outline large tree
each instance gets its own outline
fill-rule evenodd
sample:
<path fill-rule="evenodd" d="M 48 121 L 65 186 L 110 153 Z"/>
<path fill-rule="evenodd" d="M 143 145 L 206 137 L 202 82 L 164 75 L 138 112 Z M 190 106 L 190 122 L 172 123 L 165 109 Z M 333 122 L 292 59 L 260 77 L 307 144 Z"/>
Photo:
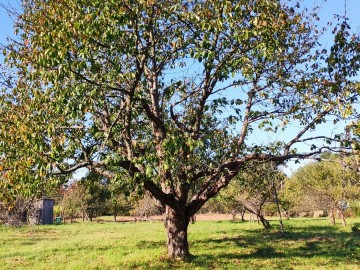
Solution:
<path fill-rule="evenodd" d="M 35 188 L 51 175 L 71 174 L 82 167 L 108 178 L 124 182 L 132 189 L 145 189 L 166 208 L 165 221 L 169 256 L 183 258 L 189 255 L 187 231 L 190 218 L 237 175 L 244 165 L 255 160 L 271 160 L 279 162 L 294 158 L 308 157 L 322 151 L 317 147 L 306 153 L 297 153 L 297 143 L 333 138 L 320 137 L 312 138 L 304 136 L 328 117 L 335 121 L 352 112 L 351 105 L 357 95 L 353 94 L 354 82 L 350 80 L 358 71 L 358 36 L 349 37 L 346 21 L 335 31 L 335 42 L 330 51 L 320 47 L 314 22 L 298 5 L 285 1 L 252 0 L 228 1 L 224 0 L 162 1 L 44 0 L 24 0 L 16 24 L 17 39 L 6 47 L 7 63 L 17 72 L 13 87 L 8 87 L 2 92 L 0 100 L 0 163 L 5 180 L 1 184 L 29 183 Z M 270 136 L 268 141 L 254 143 L 252 133 L 259 128 L 266 132 L 281 132 L 289 128 L 289 123 L 300 126 L 293 137 L 281 142 L 278 136 Z"/>

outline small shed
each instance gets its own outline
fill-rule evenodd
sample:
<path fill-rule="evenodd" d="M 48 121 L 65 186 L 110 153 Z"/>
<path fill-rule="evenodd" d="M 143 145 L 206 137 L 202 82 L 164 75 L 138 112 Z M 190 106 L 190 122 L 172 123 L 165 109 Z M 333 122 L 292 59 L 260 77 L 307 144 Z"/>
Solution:
<path fill-rule="evenodd" d="M 44 198 L 40 199 L 33 202 L 29 215 L 29 222 L 31 225 L 46 224 L 53 224 L 53 217 L 54 199 Z"/>

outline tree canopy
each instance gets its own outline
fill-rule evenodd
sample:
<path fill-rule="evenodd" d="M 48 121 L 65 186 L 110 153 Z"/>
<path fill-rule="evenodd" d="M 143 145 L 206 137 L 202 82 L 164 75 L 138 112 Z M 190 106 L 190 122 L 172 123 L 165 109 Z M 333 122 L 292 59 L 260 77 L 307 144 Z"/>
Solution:
<path fill-rule="evenodd" d="M 174 257 L 188 257 L 187 228 L 190 217 L 198 211 L 207 200 L 214 196 L 232 180 L 247 163 L 257 160 L 282 162 L 291 158 L 303 158 L 319 153 L 328 145 L 314 144 L 313 149 L 306 153 L 297 152 L 298 143 L 311 143 L 315 140 L 329 141 L 336 139 L 329 136 L 306 137 L 307 133 L 329 118 L 335 122 L 352 113 L 352 103 L 357 100 L 357 85 L 353 78 L 359 70 L 359 38 L 350 34 L 345 20 L 335 31 L 334 44 L 329 51 L 320 46 L 312 14 L 308 15 L 296 2 L 275 0 L 233 1 L 221 0 L 166 1 L 40 0 L 22 0 L 22 10 L 17 19 L 15 27 L 18 37 L 5 48 L 6 60 L 13 73 L 11 84 L 4 88 L 0 96 L 0 169 L 3 173 L 1 185 L 12 190 L 26 186 L 35 189 L 50 180 L 64 181 L 63 175 L 70 175 L 80 168 L 86 168 L 95 173 L 122 183 L 130 189 L 145 189 L 165 206 L 169 256 Z M 252 136 L 257 129 L 275 133 L 285 132 L 293 123 L 300 127 L 292 137 L 284 141 L 275 138 L 265 144 L 253 142 Z"/>

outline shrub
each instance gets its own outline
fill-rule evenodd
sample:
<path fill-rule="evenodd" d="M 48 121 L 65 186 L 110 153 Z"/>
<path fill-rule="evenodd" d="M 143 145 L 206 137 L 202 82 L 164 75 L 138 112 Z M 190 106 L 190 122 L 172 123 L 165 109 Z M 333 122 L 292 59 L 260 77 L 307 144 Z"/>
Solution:
<path fill-rule="evenodd" d="M 0 224 L 3 224 L 13 226 L 20 226 L 24 224 L 26 224 L 27 220 L 28 211 L 30 210 L 31 202 L 30 200 L 26 200 L 22 198 L 18 198 L 15 200 L 7 204 L 0 202 Z"/>
<path fill-rule="evenodd" d="M 351 211 L 355 216 L 360 217 L 360 201 L 354 201 L 350 203 L 350 207 Z"/>
<path fill-rule="evenodd" d="M 360 232 L 360 223 L 356 223 L 352 225 L 351 230 L 354 232 Z"/>

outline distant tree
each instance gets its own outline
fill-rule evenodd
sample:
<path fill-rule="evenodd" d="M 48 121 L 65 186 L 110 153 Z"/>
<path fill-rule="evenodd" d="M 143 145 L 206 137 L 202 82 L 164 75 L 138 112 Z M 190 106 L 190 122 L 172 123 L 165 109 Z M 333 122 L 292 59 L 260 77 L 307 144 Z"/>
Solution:
<path fill-rule="evenodd" d="M 233 181 L 230 185 L 217 196 L 218 200 L 216 201 L 221 205 L 223 210 L 232 215 L 233 220 L 237 220 L 237 214 L 241 214 L 241 221 L 245 221 L 244 214 L 245 216 L 246 209 L 241 200 L 240 196 L 242 195 L 241 191 L 239 191 L 239 187 L 236 185 L 236 181 Z"/>
<path fill-rule="evenodd" d="M 129 210 L 131 209 L 131 204 L 129 200 L 116 185 L 112 185 L 104 178 L 96 174 L 90 173 L 80 180 L 75 182 L 63 189 L 62 193 L 63 193 L 61 205 L 66 215 L 72 220 L 74 218 L 81 217 L 83 221 L 87 219 L 91 221 L 97 216 L 107 214 L 113 215 L 115 222 L 117 214 L 129 214 Z"/>
<path fill-rule="evenodd" d="M 133 207 L 128 197 L 126 196 L 122 193 L 111 193 L 110 197 L 107 201 L 107 210 L 114 218 L 114 222 L 118 221 L 117 220 L 117 216 L 122 215 L 128 216 L 130 213 Z"/>
<path fill-rule="evenodd" d="M 353 200 L 350 204 L 350 208 L 354 214 L 355 216 L 360 217 L 360 200 Z"/>
<path fill-rule="evenodd" d="M 6 60 L 11 69 L 15 71 L 14 84 L 5 87 L 0 96 L 0 164 L 7 177 L 0 185 L 23 186 L 30 182 L 33 188 L 55 175 L 70 175 L 80 168 L 85 168 L 104 177 L 124 180 L 131 191 L 135 187 L 144 189 L 165 206 L 168 255 L 173 258 L 185 258 L 190 255 L 187 237 L 190 218 L 209 200 L 229 184 L 253 160 L 271 160 L 279 162 L 293 158 L 305 158 L 319 153 L 327 146 L 316 147 L 305 153 L 297 153 L 298 144 L 335 140 L 326 136 L 306 137 L 309 132 L 329 117 L 336 122 L 353 113 L 352 106 L 356 100 L 355 79 L 359 69 L 359 37 L 350 35 L 346 19 L 334 30 L 334 43 L 329 51 L 318 43 L 318 30 L 309 17 L 295 1 L 272 0 L 238 1 L 220 0 L 168 1 L 147 1 L 63 0 L 59 1 L 23 0 L 21 13 L 16 16 L 16 32 L 19 36 L 5 48 Z M 267 136 L 269 141 L 254 143 L 253 131 L 259 129 L 263 132 L 277 132 L 276 136 Z M 283 141 L 279 133 L 293 127 L 293 122 L 300 127 L 293 137 Z"/>
<path fill-rule="evenodd" d="M 111 196 L 111 192 L 109 189 L 109 185 L 107 180 L 102 177 L 94 173 L 90 173 L 90 174 L 83 178 L 79 181 L 79 185 L 81 185 L 86 195 L 86 206 L 85 213 L 86 211 L 86 216 L 91 222 L 96 216 L 103 215 L 107 210 L 107 202 Z"/>
<path fill-rule="evenodd" d="M 360 122 L 358 119 L 357 122 L 354 122 L 347 127 L 347 136 L 351 139 L 349 143 L 351 145 L 352 149 L 353 158 L 348 162 L 345 164 L 349 167 L 348 168 L 360 173 Z M 360 89 L 358 89 L 358 92 L 360 92 Z"/>
<path fill-rule="evenodd" d="M 276 202 L 278 191 L 284 178 L 284 174 L 280 172 L 268 162 L 253 162 L 250 166 L 243 170 L 229 186 L 229 187 L 221 192 L 220 195 L 221 200 L 225 206 L 227 208 L 234 212 L 239 211 L 240 213 L 245 210 L 257 216 L 259 220 L 266 229 L 270 228 L 270 223 L 265 218 L 263 212 L 263 207 L 267 204 Z"/>
<path fill-rule="evenodd" d="M 346 170 L 342 165 L 339 157 L 332 156 L 332 160 L 310 163 L 298 169 L 286 184 L 286 193 L 289 199 L 297 209 L 311 210 L 318 209 L 328 210 L 330 214 L 332 224 L 335 225 L 335 212 L 338 211 L 341 217 L 343 225 L 345 226 L 346 222 L 344 214 L 349 202 L 360 197 L 360 176 L 352 170 Z"/>
<path fill-rule="evenodd" d="M 158 204 L 152 197 L 149 193 L 146 193 L 142 195 L 144 196 L 136 196 L 138 197 L 133 200 L 133 207 L 132 212 L 131 210 L 132 215 L 143 218 L 149 218 L 150 215 L 155 215 L 162 214 Z"/>
<path fill-rule="evenodd" d="M 270 224 L 265 218 L 263 213 L 263 209 L 265 205 L 270 203 L 274 203 L 276 199 L 276 193 L 280 187 L 284 177 L 282 173 L 273 168 L 270 163 L 257 164 L 249 169 L 244 173 L 240 175 L 240 186 L 243 192 L 240 197 L 240 200 L 244 206 L 246 210 L 254 214 L 258 217 L 262 224 L 266 229 L 270 228 Z"/>
<path fill-rule="evenodd" d="M 218 194 L 218 195 L 214 197 L 207 201 L 205 205 L 201 208 L 198 213 L 206 214 L 209 213 L 217 213 L 224 214 L 229 213 L 229 208 L 228 210 L 223 200 L 223 196 L 220 195 L 222 194 Z"/>
<path fill-rule="evenodd" d="M 63 192 L 63 196 L 61 204 L 65 216 L 63 217 L 70 219 L 70 222 L 73 222 L 74 219 L 81 217 L 84 221 L 86 214 L 86 210 L 88 206 L 87 202 L 91 196 L 86 192 L 86 188 L 78 182 L 74 182 L 66 188 Z"/>

